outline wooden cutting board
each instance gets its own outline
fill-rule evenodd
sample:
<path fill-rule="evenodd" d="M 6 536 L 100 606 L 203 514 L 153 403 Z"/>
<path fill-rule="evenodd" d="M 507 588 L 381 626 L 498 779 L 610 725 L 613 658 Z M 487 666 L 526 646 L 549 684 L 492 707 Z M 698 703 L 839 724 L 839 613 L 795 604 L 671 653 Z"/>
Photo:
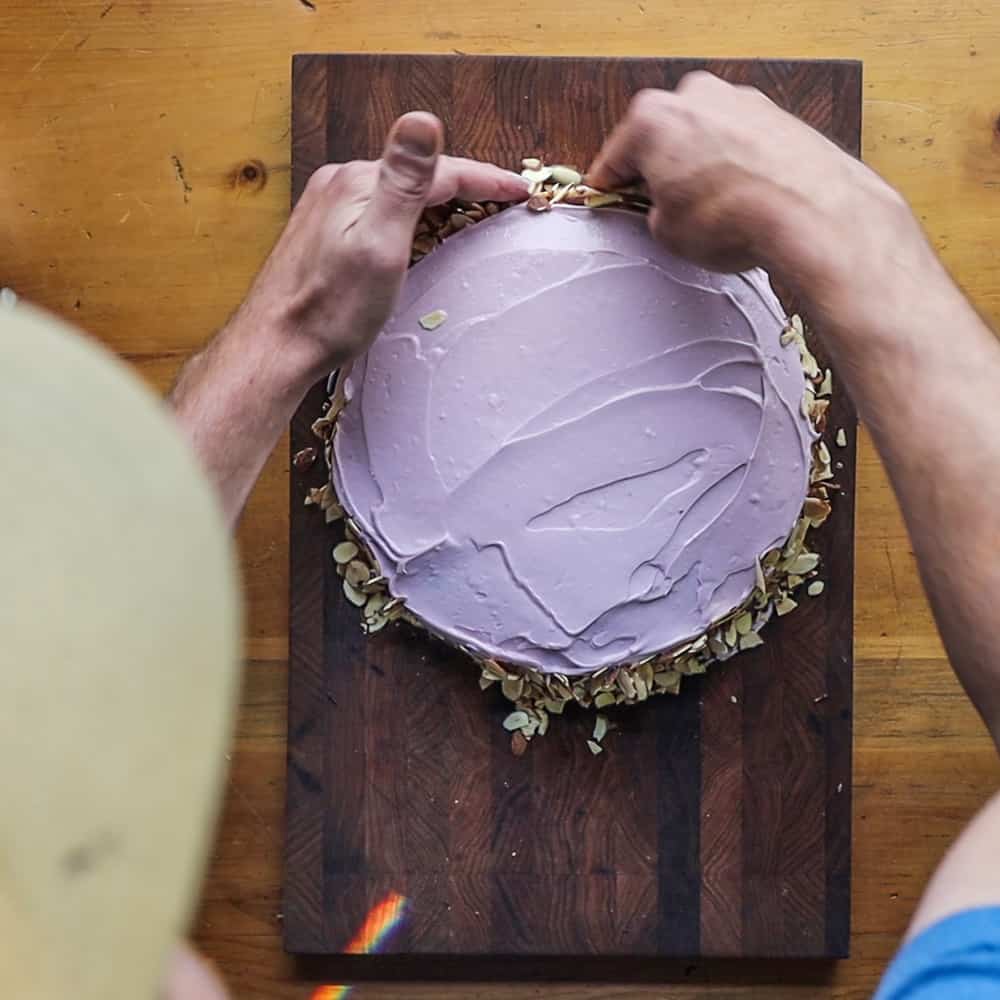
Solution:
<path fill-rule="evenodd" d="M 597 758 L 586 747 L 594 714 L 569 711 L 520 758 L 513 757 L 501 721 L 510 708 L 497 691 L 479 692 L 476 670 L 463 656 L 405 626 L 392 626 L 370 640 L 361 635 L 357 611 L 344 600 L 329 551 L 341 532 L 302 504 L 308 487 L 324 482 L 322 461 L 306 473 L 291 472 L 291 645 L 285 942 L 295 953 L 339 953 L 374 906 L 393 891 L 408 898 L 407 916 L 383 951 L 407 956 L 465 956 L 468 975 L 496 956 L 844 956 L 848 952 L 850 895 L 853 554 L 855 413 L 840 388 L 831 407 L 830 433 L 846 428 L 848 447 L 833 448 L 841 490 L 832 517 L 814 541 L 822 555 L 826 592 L 764 629 L 765 645 L 684 683 L 682 693 L 614 713 L 620 726 Z M 324 162 L 377 157 L 392 119 L 415 107 L 435 111 L 446 124 L 449 152 L 516 166 L 525 154 L 586 166 L 637 89 L 674 86 L 685 72 L 703 66 L 734 82 L 752 84 L 854 153 L 859 154 L 862 67 L 854 62 L 736 61 L 436 56 L 305 55 L 295 57 L 293 78 L 293 194 L 297 199 L 312 171 Z M 316 443 L 309 432 L 325 395 L 317 385 L 292 422 L 292 453 Z"/>

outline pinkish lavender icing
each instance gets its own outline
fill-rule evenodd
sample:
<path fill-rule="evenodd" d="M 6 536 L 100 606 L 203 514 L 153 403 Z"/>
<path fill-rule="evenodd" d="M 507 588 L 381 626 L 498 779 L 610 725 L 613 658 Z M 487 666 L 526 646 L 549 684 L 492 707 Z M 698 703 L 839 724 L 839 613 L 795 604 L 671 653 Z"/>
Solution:
<path fill-rule="evenodd" d="M 813 431 L 799 409 L 805 383 L 796 346 L 780 346 L 785 317 L 763 271 L 728 276 L 710 273 L 672 256 L 652 239 L 641 216 L 616 210 L 560 208 L 539 215 L 516 207 L 453 237 L 409 272 L 396 314 L 344 383 L 348 401 L 334 440 L 333 480 L 338 495 L 377 557 L 391 589 L 431 630 L 480 654 L 552 672 L 575 674 L 638 659 L 691 638 L 746 599 L 755 584 L 755 558 L 786 539 L 806 496 Z M 432 333 L 422 329 L 419 319 L 440 308 L 448 319 Z"/>

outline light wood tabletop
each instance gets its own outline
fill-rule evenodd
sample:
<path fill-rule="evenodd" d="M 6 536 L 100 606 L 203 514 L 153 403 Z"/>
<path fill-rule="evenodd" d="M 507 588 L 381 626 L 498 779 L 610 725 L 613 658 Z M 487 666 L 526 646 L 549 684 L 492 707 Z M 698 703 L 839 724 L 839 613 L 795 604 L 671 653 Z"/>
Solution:
<path fill-rule="evenodd" d="M 175 0 L 6 0 L 0 15 L 0 283 L 68 318 L 123 354 L 149 382 L 163 391 L 187 355 L 228 317 L 279 231 L 289 208 L 290 56 L 301 51 L 390 51 L 858 58 L 864 60 L 864 156 L 911 200 L 938 250 L 983 312 L 996 323 L 1000 306 L 1000 8 L 985 2 L 803 0 L 762 5 L 755 0 L 582 0 L 567 9 L 515 0 L 283 0 L 179 2 Z M 997 784 L 1000 771 L 992 745 L 950 671 L 921 590 L 908 540 L 879 461 L 864 434 L 860 448 L 857 544 L 853 958 L 825 969 L 682 963 L 668 981 L 627 984 L 366 984 L 359 997 L 492 997 L 862 998 L 870 995 L 942 850 Z M 287 458 L 280 447 L 255 492 L 239 531 L 248 606 L 248 668 L 226 802 L 196 928 L 197 943 L 220 965 L 239 998 L 305 998 L 317 979 L 282 954 L 280 898 L 284 776 L 287 627 Z"/>

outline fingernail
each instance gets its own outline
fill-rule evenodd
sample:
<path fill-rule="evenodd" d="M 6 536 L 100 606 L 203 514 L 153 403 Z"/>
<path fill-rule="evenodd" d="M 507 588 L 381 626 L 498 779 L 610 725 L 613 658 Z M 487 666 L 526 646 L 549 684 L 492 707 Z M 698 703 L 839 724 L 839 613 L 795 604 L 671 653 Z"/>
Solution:
<path fill-rule="evenodd" d="M 438 133 L 436 125 L 433 120 L 422 115 L 408 115 L 401 119 L 397 128 L 395 139 L 397 145 L 406 152 L 420 157 L 430 157 L 437 151 Z"/>
<path fill-rule="evenodd" d="M 531 185 L 531 182 L 525 178 L 519 173 L 512 171 L 504 171 L 512 181 L 515 181 L 526 190 L 530 189 Z"/>

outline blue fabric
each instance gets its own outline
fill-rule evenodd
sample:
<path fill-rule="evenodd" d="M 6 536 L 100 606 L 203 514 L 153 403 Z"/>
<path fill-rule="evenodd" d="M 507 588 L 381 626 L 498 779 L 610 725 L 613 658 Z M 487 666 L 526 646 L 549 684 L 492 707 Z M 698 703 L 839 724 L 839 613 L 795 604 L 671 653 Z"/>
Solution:
<path fill-rule="evenodd" d="M 889 967 L 875 996 L 875 1000 L 982 1000 L 986 998 L 1000 998 L 1000 906 L 965 911 L 947 918 L 925 930 L 901 949 Z"/>

